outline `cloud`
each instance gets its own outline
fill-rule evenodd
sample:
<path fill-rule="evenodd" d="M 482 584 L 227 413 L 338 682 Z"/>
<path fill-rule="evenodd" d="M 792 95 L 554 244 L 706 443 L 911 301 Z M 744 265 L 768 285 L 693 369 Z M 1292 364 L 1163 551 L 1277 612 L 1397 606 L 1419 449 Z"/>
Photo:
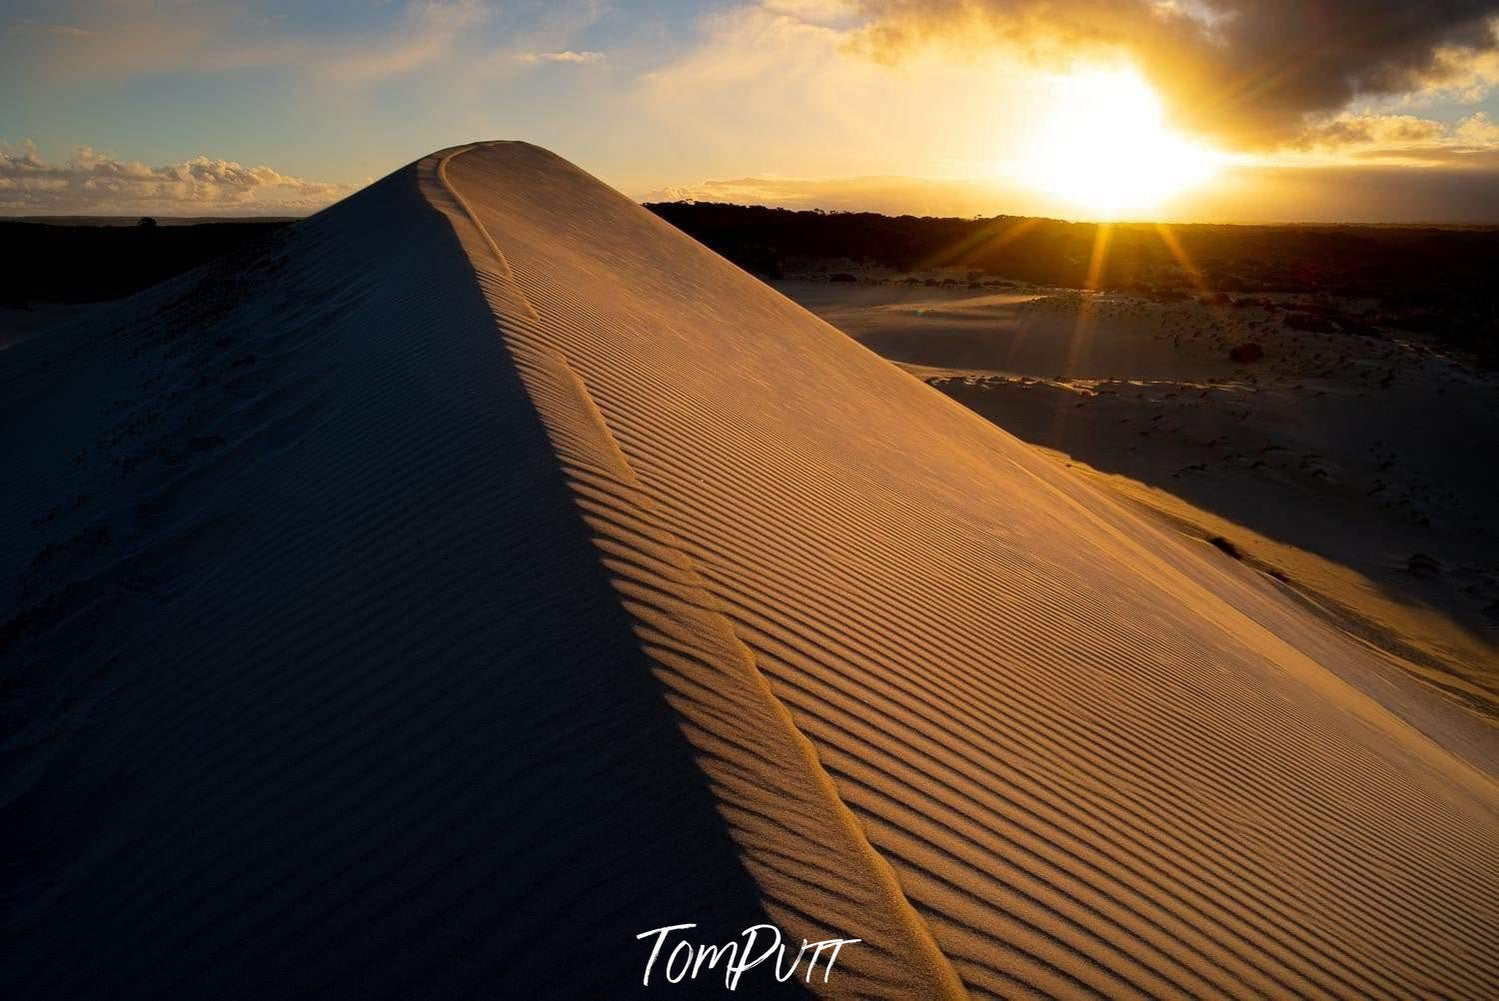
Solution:
<path fill-rule="evenodd" d="M 1418 81 L 1419 85 L 1412 97 L 1418 102 L 1446 99 L 1466 104 L 1478 103 L 1499 83 L 1499 48 L 1462 48 L 1444 47 L 1435 52 L 1431 67 L 1421 74 Z"/>
<path fill-rule="evenodd" d="M 760 6 L 769 13 L 790 18 L 801 23 L 828 26 L 847 25 L 857 18 L 858 5 L 851 0 L 762 0 Z"/>
<path fill-rule="evenodd" d="M 1478 166 L 1499 160 L 1499 127 L 1480 111 L 1454 124 L 1405 114 L 1363 114 L 1346 112 L 1308 127 L 1295 143 L 1296 149 L 1366 162 L 1440 164 Z"/>
<path fill-rule="evenodd" d="M 631 96 L 662 146 L 688 151 L 699 176 L 745 171 L 821 176 L 917 174 L 933 177 L 967 177 L 991 168 L 1005 156 L 1011 137 L 1022 134 L 1044 111 L 1044 92 L 1027 81 L 1028 69 L 985 52 L 961 61 L 929 48 L 911 54 L 896 67 L 864 58 L 850 50 L 850 28 L 837 5 L 780 2 L 713 10 L 698 21 L 698 43 L 644 76 Z M 686 181 L 676 164 L 665 164 L 656 180 Z"/>
<path fill-rule="evenodd" d="M 639 87 L 640 105 L 659 119 L 658 128 L 716 165 L 719 178 L 744 167 L 816 177 L 878 173 L 957 178 L 1009 172 L 1027 136 L 1056 118 L 1055 72 L 1133 65 L 1162 96 L 1170 130 L 1232 152 L 1375 158 L 1381 142 L 1392 151 L 1419 145 L 1422 163 L 1461 157 L 1467 141 L 1431 118 L 1451 119 L 1450 107 L 1437 115 L 1399 106 L 1480 94 L 1499 73 L 1490 12 L 1499 1 L 1435 0 L 1413 20 L 1407 0 L 1264 0 L 837 0 L 761 0 L 713 10 L 698 21 L 699 44 L 646 76 Z M 1347 115 L 1386 113 L 1387 122 L 1349 121 Z"/>
<path fill-rule="evenodd" d="M 40 214 L 300 214 L 322 208 L 362 185 L 313 181 L 286 175 L 268 166 L 246 166 L 234 161 L 198 156 L 181 163 L 154 167 L 108 156 L 88 147 L 79 147 L 71 158 L 58 164 L 44 160 L 30 141 L 12 147 L 0 146 L 0 212 L 23 215 Z"/>
<path fill-rule="evenodd" d="M 598 19 L 601 8 L 592 0 L 572 0 L 543 8 L 546 16 L 537 24 L 521 23 L 509 8 L 479 0 L 408 0 L 385 7 L 377 23 L 355 30 L 327 30 L 313 34 L 280 30 L 276 18 L 254 18 L 234 4 L 166 4 L 145 0 L 118 0 L 90 8 L 74 25 L 19 23 L 0 27 L 0 66 L 28 64 L 34 73 L 67 80 L 118 79 L 180 71 L 212 75 L 261 68 L 288 69 L 312 79 L 357 87 L 427 71 L 457 75 L 479 64 L 519 66 L 547 63 L 586 63 L 604 59 L 602 52 L 568 49 L 569 36 Z"/>
<path fill-rule="evenodd" d="M 1443 122 L 1406 115 L 1343 114 L 1306 130 L 1298 139 L 1297 144 L 1304 148 L 1329 148 L 1336 149 L 1361 146 L 1396 146 L 1431 143 L 1443 140 L 1449 134 L 1449 126 Z"/>
<path fill-rule="evenodd" d="M 1499 148 L 1499 123 L 1493 122 L 1486 113 L 1479 112 L 1460 122 L 1452 132 L 1460 142 L 1475 147 Z"/>
<path fill-rule="evenodd" d="M 1439 88 L 1481 95 L 1495 80 L 1499 4 L 1491 0 L 1197 0 L 1075 0 L 855 0 L 862 21 L 849 40 L 856 50 L 881 61 L 899 62 L 924 46 L 939 44 L 960 50 L 1004 46 L 1039 64 L 1062 64 L 1082 57 L 1133 61 L 1165 97 L 1180 125 L 1215 134 L 1241 147 L 1269 147 L 1297 137 L 1308 117 L 1324 116 L 1347 108 L 1356 98 L 1398 96 Z"/>
<path fill-rule="evenodd" d="M 517 54 L 518 60 L 528 63 L 568 63 L 579 64 L 597 62 L 606 58 L 603 52 L 588 50 L 583 51 L 564 50 L 549 52 L 522 52 Z"/>

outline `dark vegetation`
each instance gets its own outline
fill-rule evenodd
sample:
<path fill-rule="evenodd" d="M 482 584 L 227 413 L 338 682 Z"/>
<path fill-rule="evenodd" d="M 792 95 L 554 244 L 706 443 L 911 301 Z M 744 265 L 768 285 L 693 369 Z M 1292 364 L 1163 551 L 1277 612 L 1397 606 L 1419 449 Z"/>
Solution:
<path fill-rule="evenodd" d="M 1289 327 L 1366 335 L 1380 326 L 1417 332 L 1477 355 L 1490 365 L 1499 364 L 1499 286 L 1493 275 L 1499 257 L 1499 227 L 1311 226 L 1171 225 L 1166 231 L 1197 273 L 1185 269 L 1160 228 L 1145 223 L 1106 226 L 1107 248 L 1091 287 L 1120 290 L 1163 300 L 1208 294 L 1217 305 L 1234 306 L 1273 292 L 1313 297 L 1283 318 Z M 1016 217 L 961 219 L 804 211 L 679 201 L 646 205 L 649 209 L 749 271 L 770 278 L 782 277 L 811 260 L 850 261 L 908 272 L 951 266 L 1038 284 L 1076 288 L 1090 287 L 1098 225 Z M 1359 312 L 1316 297 L 1370 300 Z"/>
<path fill-rule="evenodd" d="M 1228 353 L 1230 360 L 1240 364 L 1247 364 L 1257 362 L 1264 358 L 1264 351 L 1262 346 L 1255 342 L 1243 342 L 1232 347 Z"/>
<path fill-rule="evenodd" d="M 4 246 L 5 266 L 0 269 L 0 306 L 24 306 L 31 303 L 80 303 L 100 301 L 128 295 L 211 260 L 285 226 L 287 222 L 225 222 L 188 225 L 159 225 L 143 222 L 135 225 L 62 225 L 12 221 L 0 222 L 0 246 Z"/>
<path fill-rule="evenodd" d="M 1303 330 L 1372 335 L 1381 327 L 1422 333 L 1499 367 L 1499 283 L 1492 278 L 1499 251 L 1499 227 L 1256 226 L 1176 225 L 1168 233 L 1197 271 L 1189 274 L 1155 225 L 1123 224 L 1108 227 L 1108 243 L 1093 284 L 1161 300 L 1206 294 L 1215 305 L 1265 304 L 1255 296 L 1290 293 L 1304 297 L 1282 315 L 1283 324 Z M 649 209 L 751 272 L 773 279 L 813 261 L 850 261 L 906 272 L 951 266 L 989 275 L 1059 287 L 1088 288 L 1098 225 L 1016 217 L 961 219 L 809 211 L 681 202 L 647 205 Z M 0 272 L 0 305 L 95 302 L 128 295 L 242 246 L 288 224 L 279 220 L 160 225 L 143 219 L 136 225 L 72 225 L 0 221 L 0 242 L 8 262 Z M 1357 311 L 1334 299 L 1367 299 Z M 850 283 L 856 277 L 842 270 L 829 279 Z"/>

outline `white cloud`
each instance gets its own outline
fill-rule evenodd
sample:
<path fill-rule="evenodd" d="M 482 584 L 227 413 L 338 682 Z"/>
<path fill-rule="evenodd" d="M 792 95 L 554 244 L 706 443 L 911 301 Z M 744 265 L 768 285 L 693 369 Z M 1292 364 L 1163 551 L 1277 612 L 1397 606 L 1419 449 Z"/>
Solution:
<path fill-rule="evenodd" d="M 1408 160 L 1426 162 L 1490 160 L 1499 147 L 1499 126 L 1480 111 L 1454 124 L 1405 114 L 1374 114 L 1345 112 L 1309 127 L 1293 146 L 1298 149 L 1319 154 L 1358 158 L 1366 162 L 1381 160 L 1396 163 Z"/>
<path fill-rule="evenodd" d="M 0 146 L 0 210 L 8 214 L 297 214 L 321 208 L 362 185 L 313 181 L 284 174 L 268 166 L 246 166 L 234 161 L 198 156 L 181 163 L 157 166 L 114 158 L 86 146 L 78 148 L 71 158 L 57 164 L 43 159 L 29 140 L 15 147 Z"/>
<path fill-rule="evenodd" d="M 1479 112 L 1458 123 L 1453 133 L 1459 141 L 1473 147 L 1482 147 L 1499 148 L 1499 123 L 1494 122 L 1486 113 Z"/>
<path fill-rule="evenodd" d="M 523 52 L 516 55 L 521 62 L 532 63 L 548 62 L 553 63 L 572 63 L 577 64 L 597 62 L 606 58 L 603 52 L 591 50 L 576 51 L 572 50 L 564 50 L 549 52 Z"/>

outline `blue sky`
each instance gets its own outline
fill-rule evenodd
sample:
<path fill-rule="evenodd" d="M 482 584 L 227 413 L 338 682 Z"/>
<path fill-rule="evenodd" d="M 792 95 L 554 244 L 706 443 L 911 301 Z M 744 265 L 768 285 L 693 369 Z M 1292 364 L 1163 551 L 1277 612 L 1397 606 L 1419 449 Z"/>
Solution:
<path fill-rule="evenodd" d="M 1261 171 L 1298 171 L 1333 190 L 1354 177 L 1383 178 L 1398 204 L 1399 177 L 1426 191 L 1457 177 L 1450 213 L 1438 199 L 1418 211 L 1459 214 L 1499 161 L 1499 69 L 1487 6 L 1458 3 L 1440 17 L 1409 23 L 1408 5 L 1388 6 L 1386 31 L 1353 32 L 1335 20 L 1306 60 L 1289 66 L 1266 63 L 1262 25 L 1238 41 L 1224 32 L 1266 6 L 1292 39 L 1307 34 L 1292 0 L 1247 7 L 1246 0 L 1021 2 L 838 0 L 567 0 L 540 2 L 326 0 L 308 3 L 129 0 L 48 3 L 12 0 L 0 14 L 0 212 L 216 211 L 307 211 L 436 148 L 478 138 L 525 138 L 555 150 L 635 197 L 678 195 L 893 210 L 1084 215 L 1106 207 L 1035 181 L 1058 162 L 1087 163 L 1110 156 L 1076 136 L 1033 150 L 1064 113 L 1096 131 L 1088 105 L 1067 106 L 1068 96 L 1122 79 L 1161 106 L 1140 109 L 1139 139 L 1116 146 L 1203 147 L 1216 157 L 1212 183 L 1119 204 L 1164 215 L 1314 218 L 1317 198 L 1259 204 L 1242 188 Z M 1230 106 L 1217 99 L 1216 81 L 1246 76 L 1270 80 Z M 1173 163 L 1157 152 L 1134 162 L 1142 177 Z M 1380 218 L 1382 209 L 1344 200 L 1335 211 Z M 1082 46 L 1070 17 L 1104 39 Z M 1033 4 L 1020 42 L 1012 17 Z M 1345 18 L 1373 21 L 1350 0 Z"/>
<path fill-rule="evenodd" d="M 438 146 L 474 137 L 526 134 L 596 155 L 609 141 L 589 107 L 632 76 L 684 44 L 692 23 L 680 4 L 641 4 L 629 13 L 593 4 L 376 3 L 338 0 L 319 4 L 267 3 L 244 5 L 123 3 L 12 4 L 5 28 L 0 136 L 11 142 L 29 138 L 46 151 L 59 154 L 81 144 L 145 162 L 175 162 L 203 153 L 246 162 L 269 162 L 292 174 L 344 179 L 380 172 Z M 601 54 L 594 62 L 524 61 L 568 51 Z"/>

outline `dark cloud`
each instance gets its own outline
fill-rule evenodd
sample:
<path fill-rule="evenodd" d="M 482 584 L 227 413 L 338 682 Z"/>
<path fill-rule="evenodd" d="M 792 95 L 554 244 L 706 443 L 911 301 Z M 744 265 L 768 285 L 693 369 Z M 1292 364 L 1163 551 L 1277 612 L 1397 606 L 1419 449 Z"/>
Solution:
<path fill-rule="evenodd" d="M 1165 96 L 1177 120 L 1190 128 L 1215 133 L 1243 146 L 1271 146 L 1298 135 L 1308 119 L 1343 109 L 1356 97 L 1401 94 L 1440 84 L 1459 68 L 1499 47 L 1499 1 L 1487 0 L 1075 0 L 857 0 L 868 19 L 856 42 L 878 58 L 899 59 L 909 48 L 936 39 L 973 47 L 1009 43 L 1039 61 L 1066 60 L 1081 51 L 1127 54 Z"/>

